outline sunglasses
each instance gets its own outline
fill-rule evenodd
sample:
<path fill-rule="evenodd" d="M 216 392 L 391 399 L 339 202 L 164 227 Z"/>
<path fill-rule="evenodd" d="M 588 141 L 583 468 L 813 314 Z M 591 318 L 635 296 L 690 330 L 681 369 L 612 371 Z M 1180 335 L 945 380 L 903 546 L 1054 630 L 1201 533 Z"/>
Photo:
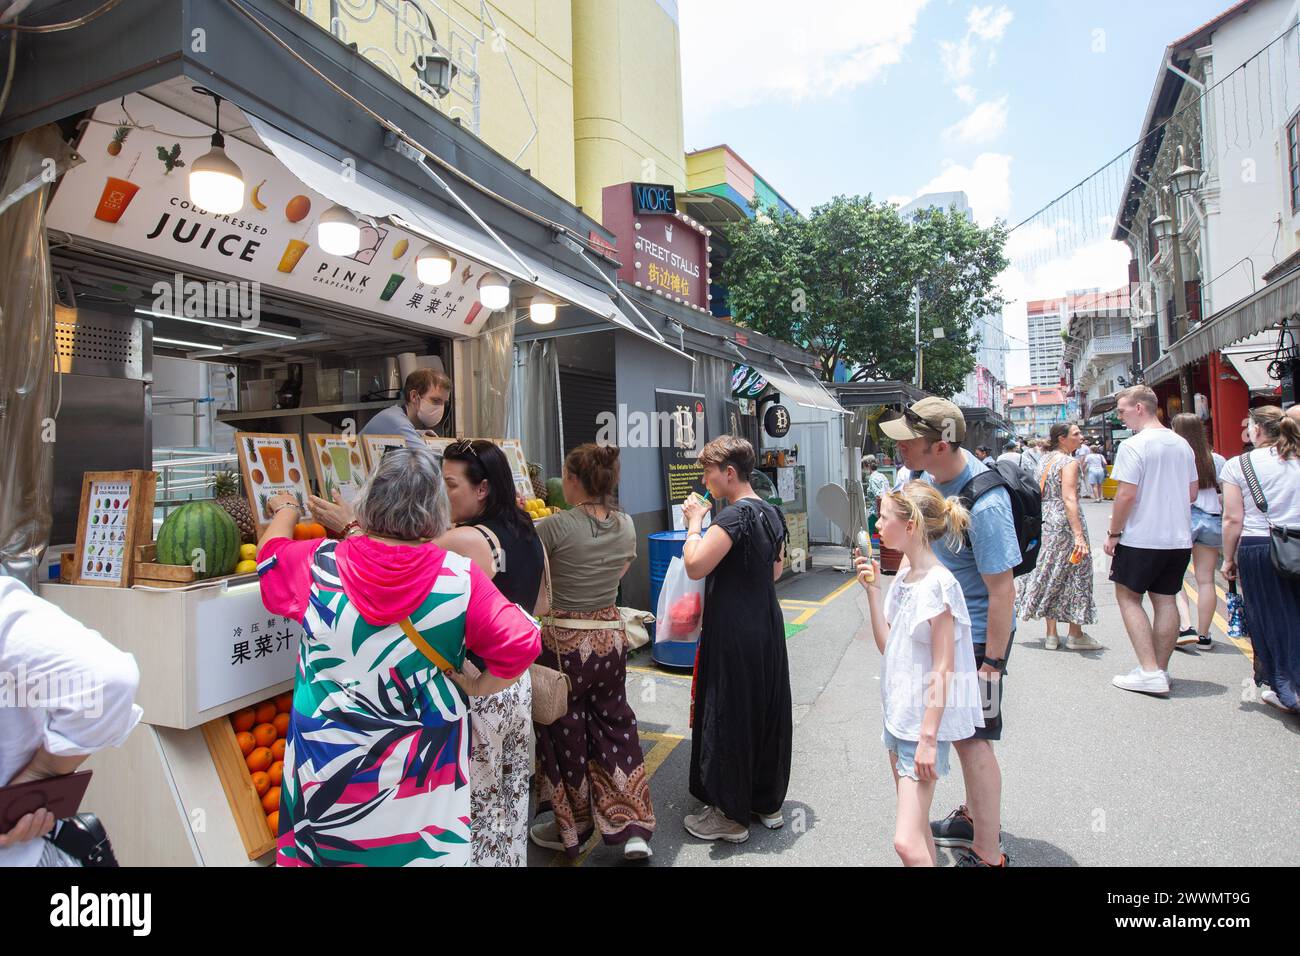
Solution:
<path fill-rule="evenodd" d="M 471 455 L 483 466 L 483 461 L 474 447 L 475 440 L 471 439 L 460 439 L 447 446 L 446 451 L 456 455 L 467 453 Z"/>

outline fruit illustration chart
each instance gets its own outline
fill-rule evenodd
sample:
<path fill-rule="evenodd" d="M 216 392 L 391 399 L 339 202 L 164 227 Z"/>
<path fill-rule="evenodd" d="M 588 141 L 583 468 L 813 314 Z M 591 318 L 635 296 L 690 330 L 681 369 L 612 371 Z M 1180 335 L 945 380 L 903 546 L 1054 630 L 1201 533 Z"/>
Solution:
<path fill-rule="evenodd" d="M 314 469 L 322 497 L 328 501 L 333 501 L 334 491 L 338 491 L 347 503 L 352 503 L 369 475 L 361 448 L 356 438 L 333 434 L 310 434 L 308 440 Z"/>
<path fill-rule="evenodd" d="M 455 439 L 447 438 L 425 436 L 424 439 L 428 447 L 432 450 L 440 465 L 441 465 L 446 448 L 455 441 Z"/>
<path fill-rule="evenodd" d="M 83 556 L 81 560 L 80 575 L 82 579 L 117 583 L 122 579 L 130 521 L 130 498 L 132 487 L 130 482 L 94 482 L 91 487 Z"/>
<path fill-rule="evenodd" d="M 269 502 L 279 492 L 287 492 L 293 495 L 301 510 L 300 521 L 311 520 L 308 506 L 307 463 L 304 458 L 296 435 L 258 434 L 240 432 L 235 437 L 250 505 L 260 528 L 264 528 L 273 518 Z"/>
<path fill-rule="evenodd" d="M 362 435 L 364 442 L 365 454 L 370 470 L 374 470 L 388 449 L 405 447 L 405 439 L 399 435 L 371 435 Z"/>
<path fill-rule="evenodd" d="M 521 446 L 516 439 L 505 439 L 496 442 L 503 450 L 511 467 L 512 475 L 517 492 L 526 499 L 533 497 L 533 488 L 529 475 L 526 457 Z"/>

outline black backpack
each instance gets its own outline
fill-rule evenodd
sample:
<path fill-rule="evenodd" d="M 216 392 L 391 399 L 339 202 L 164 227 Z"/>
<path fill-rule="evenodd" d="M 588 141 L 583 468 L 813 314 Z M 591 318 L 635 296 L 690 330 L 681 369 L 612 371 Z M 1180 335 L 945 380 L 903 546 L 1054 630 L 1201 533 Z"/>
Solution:
<path fill-rule="evenodd" d="M 1018 465 L 1010 461 L 990 462 L 986 470 L 975 475 L 959 492 L 959 498 L 968 510 L 985 494 L 997 487 L 1005 487 L 1010 498 L 1014 524 L 1022 561 L 1013 570 L 1013 576 L 1017 577 L 1032 571 L 1035 567 L 1041 545 L 1042 507 L 1040 487 Z"/>

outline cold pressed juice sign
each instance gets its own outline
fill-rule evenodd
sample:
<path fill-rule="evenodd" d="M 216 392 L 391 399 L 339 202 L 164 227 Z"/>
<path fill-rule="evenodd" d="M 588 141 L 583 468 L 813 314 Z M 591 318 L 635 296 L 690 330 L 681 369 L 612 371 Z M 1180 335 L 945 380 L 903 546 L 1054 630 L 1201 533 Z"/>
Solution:
<path fill-rule="evenodd" d="M 66 173 L 59 182 L 48 214 L 48 226 L 91 241 L 232 279 L 252 281 L 454 335 L 476 335 L 489 313 L 480 307 L 476 287 L 487 267 L 458 256 L 450 283 L 435 287 L 417 281 L 414 257 L 427 241 L 382 221 L 363 225 L 360 250 L 350 257 L 327 254 L 316 246 L 317 222 L 332 201 L 306 187 L 268 152 L 228 134 L 226 152 L 241 168 L 245 185 L 244 208 L 232 215 L 216 215 L 194 205 L 188 195 L 188 173 L 192 162 L 207 151 L 211 128 L 141 96 L 128 95 L 123 108 L 116 102 L 97 108 L 78 147 L 86 162 Z M 244 125 L 238 115 L 228 124 L 223 113 L 223 127 Z"/>

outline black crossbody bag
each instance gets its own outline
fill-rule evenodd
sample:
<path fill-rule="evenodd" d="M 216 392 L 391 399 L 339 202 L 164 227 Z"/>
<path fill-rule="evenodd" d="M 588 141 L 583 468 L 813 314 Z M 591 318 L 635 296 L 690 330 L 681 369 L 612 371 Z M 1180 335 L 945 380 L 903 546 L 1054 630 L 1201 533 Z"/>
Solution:
<path fill-rule="evenodd" d="M 1269 521 L 1270 537 L 1270 554 L 1273 566 L 1280 577 L 1293 581 L 1300 580 L 1300 530 L 1276 525 Z M 1268 505 L 1263 493 L 1249 453 L 1242 455 L 1243 472 L 1256 507 L 1267 519 Z"/>

